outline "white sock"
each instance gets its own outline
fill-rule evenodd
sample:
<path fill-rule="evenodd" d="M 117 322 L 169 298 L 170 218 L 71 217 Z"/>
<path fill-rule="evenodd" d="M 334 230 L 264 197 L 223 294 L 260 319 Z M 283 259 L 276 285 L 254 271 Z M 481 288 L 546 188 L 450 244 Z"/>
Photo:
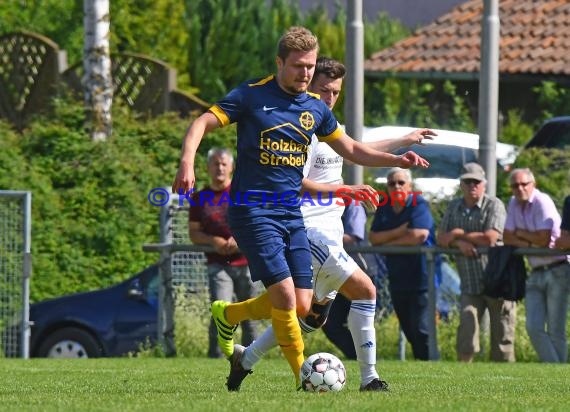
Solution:
<path fill-rule="evenodd" d="M 277 341 L 271 324 L 258 338 L 247 347 L 241 359 L 242 367 L 247 370 L 251 370 L 256 363 L 271 349 L 277 346 Z"/>
<path fill-rule="evenodd" d="M 352 300 L 348 316 L 348 327 L 351 333 L 353 339 L 360 368 L 362 385 L 365 385 L 379 376 L 375 368 L 376 360 L 376 337 L 374 324 L 375 308 L 376 302 L 373 300 Z"/>

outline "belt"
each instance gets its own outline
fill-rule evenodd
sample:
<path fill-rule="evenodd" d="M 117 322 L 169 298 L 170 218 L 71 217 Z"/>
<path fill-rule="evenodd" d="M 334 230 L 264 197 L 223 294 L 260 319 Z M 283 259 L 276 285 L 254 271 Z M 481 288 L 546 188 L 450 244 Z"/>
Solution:
<path fill-rule="evenodd" d="M 546 271 L 563 264 L 567 264 L 569 262 L 565 260 L 563 261 L 559 261 L 553 262 L 549 264 L 544 265 L 540 265 L 532 268 L 532 271 Z"/>

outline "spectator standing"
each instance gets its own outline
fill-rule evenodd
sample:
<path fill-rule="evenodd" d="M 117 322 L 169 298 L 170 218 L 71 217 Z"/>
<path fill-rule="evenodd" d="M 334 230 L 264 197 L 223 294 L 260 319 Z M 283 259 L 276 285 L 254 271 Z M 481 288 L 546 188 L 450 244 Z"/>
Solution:
<path fill-rule="evenodd" d="M 459 361 L 471 362 L 480 349 L 480 335 L 481 321 L 486 310 L 488 310 L 491 336 L 490 355 L 492 361 L 515 362 L 515 350 L 514 346 L 516 314 L 516 302 L 507 300 L 492 298 L 483 294 L 483 276 L 488 260 L 487 255 L 478 255 L 476 247 L 494 246 L 501 241 L 506 214 L 504 205 L 499 199 L 485 194 L 486 182 L 484 170 L 478 163 L 466 163 L 460 178 L 460 186 L 463 196 L 451 201 L 446 210 L 438 229 L 437 241 L 439 246 L 446 248 L 457 247 L 461 253 L 455 257 L 461 282 L 460 313 L 460 322 L 457 333 L 457 351 Z"/>
<path fill-rule="evenodd" d="M 228 202 L 222 199 L 228 199 L 233 169 L 233 155 L 227 148 L 213 148 L 207 154 L 207 170 L 210 180 L 209 185 L 199 191 L 192 194 L 193 203 L 189 212 L 189 235 L 193 243 L 198 244 L 210 245 L 215 248 L 215 253 L 206 253 L 210 298 L 211 302 L 218 300 L 232 301 L 234 295 L 239 302 L 255 296 L 255 288 L 250 275 L 246 257 L 240 253 L 227 221 Z M 219 358 L 223 356 L 217 342 L 217 329 L 212 318 L 209 328 L 209 342 L 208 357 Z M 242 330 L 242 344 L 249 345 L 256 337 L 256 321 L 246 320 L 240 323 Z"/>
<path fill-rule="evenodd" d="M 428 204 L 425 199 L 412 190 L 412 179 L 411 174 L 408 170 L 397 168 L 392 168 L 387 173 L 388 197 L 387 201 L 376 210 L 369 237 L 371 245 L 414 246 L 423 245 L 432 247 L 435 243 L 435 226 Z M 429 360 L 429 334 L 428 325 L 429 317 L 428 294 L 428 282 L 429 278 L 426 257 L 422 254 L 387 254 L 386 261 L 388 272 L 390 293 L 395 311 L 406 339 L 410 342 L 415 359 L 424 360 Z"/>
<path fill-rule="evenodd" d="M 526 312 L 526 329 L 533 346 L 542 362 L 567 363 L 567 348 L 566 324 L 570 283 L 570 267 L 568 263 L 568 256 L 533 256 L 527 258 L 532 270 L 526 282 L 525 304 Z M 562 225 L 560 216 L 551 198 L 537 189 L 534 176 L 530 169 L 516 169 L 511 172 L 510 183 L 513 195 L 508 204 L 504 238 L 505 244 L 521 247 L 553 248 L 555 244 L 562 247 L 570 228 L 568 200 L 565 204 L 565 219 Z M 561 227 L 566 232 L 564 238 L 556 243 L 561 233 Z"/>

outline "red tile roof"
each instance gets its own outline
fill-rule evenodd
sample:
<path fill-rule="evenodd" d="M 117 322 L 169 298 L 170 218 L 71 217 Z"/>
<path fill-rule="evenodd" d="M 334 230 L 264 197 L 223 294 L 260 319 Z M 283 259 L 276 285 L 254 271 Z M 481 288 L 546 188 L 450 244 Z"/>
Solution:
<path fill-rule="evenodd" d="M 483 0 L 469 0 L 455 8 L 432 23 L 419 29 L 410 37 L 400 41 L 393 46 L 375 53 L 363 64 L 367 75 L 384 72 L 427 74 L 439 73 L 451 75 L 479 73 L 481 24 L 483 12 Z M 570 0 L 497 0 L 499 5 L 500 33 L 500 72 L 504 74 L 536 74 L 560 76 L 570 75 Z"/>

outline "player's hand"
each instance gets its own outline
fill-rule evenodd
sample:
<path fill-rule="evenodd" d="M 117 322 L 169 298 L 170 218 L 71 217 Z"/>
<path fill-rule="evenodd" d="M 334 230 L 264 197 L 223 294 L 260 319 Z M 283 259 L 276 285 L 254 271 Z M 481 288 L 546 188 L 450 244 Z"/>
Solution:
<path fill-rule="evenodd" d="M 424 140 L 433 140 L 434 136 L 438 135 L 430 129 L 417 129 L 403 137 L 404 142 L 404 146 L 411 146 L 415 144 L 425 146 Z"/>
<path fill-rule="evenodd" d="M 366 208 L 372 208 L 374 211 L 376 207 L 374 204 L 378 204 L 379 200 L 379 194 L 372 186 L 363 184 L 365 185 L 352 185 L 353 193 L 354 193 L 353 198 L 356 200 L 361 200 Z"/>
<path fill-rule="evenodd" d="M 413 151 L 409 151 L 399 156 L 400 160 L 399 168 L 400 167 L 405 169 L 413 167 L 420 167 L 425 168 L 429 167 L 429 162 L 414 152 Z"/>
<path fill-rule="evenodd" d="M 194 187 L 195 183 L 195 176 L 194 172 L 193 167 L 189 166 L 185 163 L 181 162 L 172 186 L 172 193 L 177 193 L 181 190 L 184 194 Z"/>
<path fill-rule="evenodd" d="M 376 206 L 379 202 L 379 194 L 372 186 L 368 185 L 347 185 L 343 191 L 343 193 L 351 197 L 357 205 L 361 203 L 368 212 L 372 213 L 376 210 Z"/>

